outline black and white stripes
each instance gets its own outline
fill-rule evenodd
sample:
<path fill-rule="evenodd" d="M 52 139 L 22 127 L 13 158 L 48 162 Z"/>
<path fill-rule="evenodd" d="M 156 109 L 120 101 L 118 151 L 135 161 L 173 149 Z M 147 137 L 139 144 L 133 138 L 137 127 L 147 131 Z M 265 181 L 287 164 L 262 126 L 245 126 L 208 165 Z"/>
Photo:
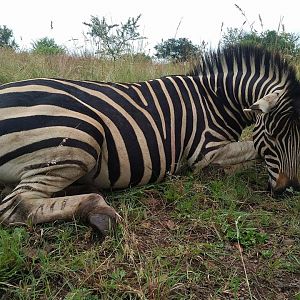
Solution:
<path fill-rule="evenodd" d="M 40 203 L 50 201 L 52 194 L 61 190 L 78 180 L 102 189 L 123 188 L 160 181 L 168 174 L 174 174 L 186 165 L 197 170 L 211 163 L 221 165 L 236 164 L 253 159 L 259 154 L 265 158 L 270 175 L 270 182 L 273 189 L 282 189 L 291 184 L 296 185 L 299 160 L 299 85 L 293 69 L 279 56 L 254 47 L 233 47 L 204 56 L 190 75 L 170 76 L 138 83 L 109 83 L 60 79 L 33 79 L 0 86 L 0 181 L 18 184 L 15 190 L 0 203 L 0 220 L 10 223 L 17 221 L 18 207 L 27 209 L 29 216 L 34 212 L 38 223 L 49 219 L 41 217 Z M 237 142 L 244 127 L 255 122 L 254 142 Z M 63 218 L 64 205 L 60 213 L 56 212 L 50 219 Z M 47 214 L 43 205 L 43 217 Z M 40 207 L 35 207 L 35 198 Z"/>

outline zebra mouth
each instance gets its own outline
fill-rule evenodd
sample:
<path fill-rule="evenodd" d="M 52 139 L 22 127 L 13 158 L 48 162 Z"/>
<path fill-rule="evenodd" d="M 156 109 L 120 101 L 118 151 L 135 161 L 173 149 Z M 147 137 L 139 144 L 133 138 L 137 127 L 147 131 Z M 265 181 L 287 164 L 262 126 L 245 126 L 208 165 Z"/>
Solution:
<path fill-rule="evenodd" d="M 269 181 L 268 183 L 267 190 L 269 193 L 270 191 L 273 198 L 278 198 L 284 196 L 288 196 L 286 197 L 292 196 L 296 193 L 299 193 L 300 191 L 300 185 L 299 183 L 295 184 L 291 184 L 285 187 L 275 188 L 272 187 Z"/>

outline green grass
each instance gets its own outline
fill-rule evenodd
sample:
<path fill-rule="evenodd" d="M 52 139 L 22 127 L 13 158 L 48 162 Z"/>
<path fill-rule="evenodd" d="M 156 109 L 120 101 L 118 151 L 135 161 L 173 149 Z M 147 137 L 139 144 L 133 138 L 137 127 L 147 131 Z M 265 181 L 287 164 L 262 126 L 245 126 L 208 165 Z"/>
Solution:
<path fill-rule="evenodd" d="M 115 232 L 102 243 L 91 229 L 76 222 L 59 222 L 30 227 L 0 228 L 0 299 L 81 299 L 91 300 L 102 299 L 250 299 L 249 288 L 254 299 L 300 299 L 300 195 L 278 199 L 271 198 L 265 191 L 267 178 L 263 165 L 259 164 L 230 176 L 221 170 L 210 168 L 195 176 L 189 173 L 171 177 L 162 183 L 106 194 L 107 200 L 124 217 Z M 182 65 L 158 65 L 143 61 L 119 61 L 114 63 L 101 60 L 61 56 L 49 57 L 0 50 L 0 82 L 43 76 L 49 76 L 82 79 L 121 81 L 142 80 L 171 73 L 184 73 L 186 67 Z M 249 280 L 249 287 L 246 281 L 244 266 Z"/>
<path fill-rule="evenodd" d="M 249 299 L 249 294 L 239 250 L 241 248 L 252 294 L 258 299 L 296 299 L 300 284 L 300 220 L 299 215 L 300 195 L 278 200 L 271 198 L 267 193 L 257 192 L 249 179 L 257 173 L 253 168 L 228 177 L 220 172 L 204 172 L 195 178 L 189 174 L 171 178 L 159 185 L 153 185 L 107 194 L 107 199 L 124 218 L 114 234 L 108 237 L 101 243 L 91 229 L 75 222 L 48 224 L 27 228 L 1 228 L 0 265 L 0 299 L 241 299 Z M 266 174 L 260 174 L 261 179 L 266 179 Z M 237 239 L 237 227 L 240 233 Z"/>

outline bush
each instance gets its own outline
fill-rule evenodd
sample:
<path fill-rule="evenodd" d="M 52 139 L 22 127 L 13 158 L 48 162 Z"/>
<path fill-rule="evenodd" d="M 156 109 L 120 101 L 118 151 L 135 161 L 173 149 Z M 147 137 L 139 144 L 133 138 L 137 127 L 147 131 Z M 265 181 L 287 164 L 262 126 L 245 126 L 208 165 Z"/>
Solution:
<path fill-rule="evenodd" d="M 173 61 L 178 61 L 182 62 L 183 61 L 187 61 L 190 59 L 195 57 L 200 53 L 205 50 L 206 46 L 206 42 L 203 42 L 201 46 L 195 45 L 188 39 L 186 38 L 182 38 L 174 39 L 176 38 L 171 38 L 156 45 L 154 48 L 157 51 L 155 55 L 158 58 L 167 59 Z"/>
<path fill-rule="evenodd" d="M 66 52 L 65 48 L 57 44 L 56 43 L 54 39 L 52 38 L 44 37 L 46 38 L 42 38 L 32 43 L 32 52 L 38 54 L 55 55 L 59 54 L 63 54 Z"/>

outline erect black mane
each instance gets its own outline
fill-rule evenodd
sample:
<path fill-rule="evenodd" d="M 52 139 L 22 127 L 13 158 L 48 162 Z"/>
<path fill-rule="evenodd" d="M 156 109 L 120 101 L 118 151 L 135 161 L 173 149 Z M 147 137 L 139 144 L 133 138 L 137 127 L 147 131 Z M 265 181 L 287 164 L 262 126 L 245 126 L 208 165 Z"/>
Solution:
<path fill-rule="evenodd" d="M 229 71 L 233 71 L 233 65 L 235 60 L 239 64 L 244 60 L 248 66 L 250 63 L 251 58 L 254 58 L 255 65 L 259 65 L 263 62 L 265 66 L 269 67 L 274 70 L 278 69 L 280 78 L 284 74 L 288 74 L 288 80 L 297 81 L 296 77 L 296 73 L 294 67 L 282 56 L 277 52 L 272 52 L 265 49 L 261 47 L 255 46 L 238 45 L 236 46 L 230 46 L 206 53 L 201 57 L 193 70 L 188 75 L 194 76 L 201 75 L 214 74 L 216 69 L 218 70 L 222 68 L 221 62 L 224 58 Z"/>
<path fill-rule="evenodd" d="M 300 83 L 297 77 L 295 69 L 284 57 L 277 52 L 269 51 L 264 48 L 256 46 L 236 45 L 238 46 L 230 46 L 206 53 L 201 57 L 200 57 L 193 70 L 187 75 L 191 76 L 206 75 L 210 74 L 211 75 L 216 74 L 219 70 L 223 70 L 222 63 L 225 59 L 228 72 L 234 71 L 234 61 L 239 65 L 244 61 L 247 67 L 253 62 L 258 67 L 262 65 L 267 69 L 276 71 L 279 75 L 280 80 L 284 74 L 287 82 L 289 82 L 289 88 L 288 92 L 293 100 L 292 104 L 299 117 L 300 115 Z"/>

